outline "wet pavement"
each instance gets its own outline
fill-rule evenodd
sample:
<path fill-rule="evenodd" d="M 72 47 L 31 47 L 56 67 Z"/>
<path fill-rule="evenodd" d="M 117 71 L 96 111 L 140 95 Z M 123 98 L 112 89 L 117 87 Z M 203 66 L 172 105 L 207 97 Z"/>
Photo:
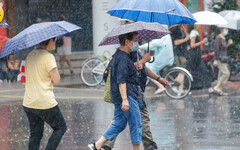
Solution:
<path fill-rule="evenodd" d="M 204 90 L 192 91 L 192 94 L 182 100 L 176 100 L 170 99 L 163 94 L 158 96 L 153 95 L 150 87 L 146 93 L 146 99 L 150 115 L 152 132 L 155 140 L 160 148 L 166 148 L 169 150 L 240 150 L 240 94 L 239 90 L 240 82 L 228 83 L 228 91 L 230 95 L 226 97 L 219 97 L 210 95 Z M 58 150 L 87 150 L 87 144 L 96 141 L 103 133 L 108 126 L 113 116 L 113 105 L 103 102 L 103 93 L 104 87 L 102 86 L 91 88 L 82 85 L 77 76 L 63 80 L 62 84 L 55 88 L 55 95 L 67 123 L 68 129 L 59 146 Z M 28 142 L 29 132 L 28 122 L 21 105 L 24 91 L 24 85 L 20 84 L 13 84 L 5 83 L 0 85 L 0 150 L 26 150 Z M 129 132 L 128 128 L 118 136 L 114 150 L 131 150 L 131 146 Z M 46 123 L 44 135 L 41 145 L 41 150 L 45 148 L 48 139 L 52 131 Z M 72 80 L 75 82 L 68 83 Z"/>

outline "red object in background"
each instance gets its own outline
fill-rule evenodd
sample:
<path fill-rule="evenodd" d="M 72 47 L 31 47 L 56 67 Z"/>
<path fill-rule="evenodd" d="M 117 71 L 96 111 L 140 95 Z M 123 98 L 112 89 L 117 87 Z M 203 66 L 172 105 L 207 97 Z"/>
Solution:
<path fill-rule="evenodd" d="M 6 28 L 0 27 L 0 36 L 7 37 L 7 29 Z M 6 12 L 6 3 L 5 0 L 2 0 L 2 8 L 3 8 L 4 12 Z M 6 15 L 5 15 L 5 19 L 6 19 Z M 0 51 L 2 50 L 0 49 Z M 5 13 L 6 14 L 6 13 Z M 1 41 L 0 41 L 1 42 Z"/>
<path fill-rule="evenodd" d="M 199 31 L 200 35 L 200 40 L 203 40 L 203 29 L 201 24 L 200 27 Z M 199 0 L 199 11 L 203 11 L 202 0 Z M 203 44 L 202 45 L 201 43 L 200 48 L 203 49 Z"/>
<path fill-rule="evenodd" d="M 25 83 L 26 79 L 25 74 L 25 61 L 22 60 L 21 65 L 19 71 L 19 75 L 18 73 L 17 80 L 21 83 Z"/>
<path fill-rule="evenodd" d="M 0 53 L 1 53 L 3 48 L 5 44 L 9 39 L 8 37 L 0 35 Z"/>
<path fill-rule="evenodd" d="M 205 62 L 211 60 L 215 60 L 213 59 L 214 53 L 214 51 L 206 51 L 205 53 L 203 50 L 201 56 L 203 61 Z"/>
<path fill-rule="evenodd" d="M 185 6 L 187 6 L 187 0 L 180 0 L 181 3 Z"/>

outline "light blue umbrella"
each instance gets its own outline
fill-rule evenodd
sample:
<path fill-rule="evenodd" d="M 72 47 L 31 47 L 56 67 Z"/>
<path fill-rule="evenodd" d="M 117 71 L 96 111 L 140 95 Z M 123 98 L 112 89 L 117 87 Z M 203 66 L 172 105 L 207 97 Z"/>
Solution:
<path fill-rule="evenodd" d="M 4 47 L 0 55 L 0 58 L 2 58 L 8 55 L 16 54 L 17 53 L 24 50 L 37 45 L 42 42 L 55 37 L 59 37 L 76 30 L 81 29 L 81 27 L 65 21 L 59 21 L 57 22 L 47 22 L 34 24 L 25 29 L 21 32 L 8 41 L 7 42 Z"/>
<path fill-rule="evenodd" d="M 135 21 L 152 22 L 157 22 L 161 24 L 171 25 L 178 24 L 194 24 L 196 21 L 188 9 L 178 0 L 120 0 L 112 9 L 108 11 L 109 14 L 117 17 L 131 20 Z"/>

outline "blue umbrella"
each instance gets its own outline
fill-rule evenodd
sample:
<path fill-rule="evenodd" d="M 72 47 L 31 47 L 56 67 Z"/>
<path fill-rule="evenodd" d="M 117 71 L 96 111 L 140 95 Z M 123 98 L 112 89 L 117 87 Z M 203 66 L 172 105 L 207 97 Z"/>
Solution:
<path fill-rule="evenodd" d="M 42 42 L 55 37 L 59 37 L 76 30 L 81 29 L 81 27 L 65 21 L 60 21 L 56 22 L 47 22 L 34 24 L 25 29 L 21 32 L 8 41 L 5 45 L 0 55 L 0 58 L 5 57 L 5 56 L 15 54 L 19 52 L 29 48 L 37 45 Z"/>
<path fill-rule="evenodd" d="M 0 27 L 8 28 L 9 27 L 6 21 L 5 20 L 5 19 L 0 23 Z"/>
<path fill-rule="evenodd" d="M 108 11 L 109 14 L 117 17 L 131 20 L 135 21 L 152 22 L 157 22 L 161 24 L 171 25 L 176 24 L 194 24 L 196 21 L 192 15 L 186 7 L 178 0 L 120 0 L 112 9 Z"/>

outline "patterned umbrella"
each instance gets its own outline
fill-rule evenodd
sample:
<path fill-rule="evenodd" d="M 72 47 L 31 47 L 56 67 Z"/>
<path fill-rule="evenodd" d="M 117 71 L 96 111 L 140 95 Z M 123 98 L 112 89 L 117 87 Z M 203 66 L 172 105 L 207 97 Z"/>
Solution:
<path fill-rule="evenodd" d="M 128 24 L 113 28 L 113 30 L 109 33 L 107 35 L 102 41 L 99 45 L 100 46 L 106 45 L 119 44 L 119 35 L 137 31 L 138 33 L 138 41 L 149 41 L 153 39 L 158 39 L 168 34 L 170 32 L 158 23 L 137 22 L 136 22 Z"/>
<path fill-rule="evenodd" d="M 64 21 L 60 21 L 56 22 L 47 22 L 34 24 L 24 30 L 15 36 L 6 43 L 0 55 L 0 58 L 2 58 L 8 55 L 16 54 L 17 53 L 24 50 L 37 45 L 42 42 L 55 37 L 59 37 L 76 30 L 81 29 L 81 28 L 71 23 Z"/>

